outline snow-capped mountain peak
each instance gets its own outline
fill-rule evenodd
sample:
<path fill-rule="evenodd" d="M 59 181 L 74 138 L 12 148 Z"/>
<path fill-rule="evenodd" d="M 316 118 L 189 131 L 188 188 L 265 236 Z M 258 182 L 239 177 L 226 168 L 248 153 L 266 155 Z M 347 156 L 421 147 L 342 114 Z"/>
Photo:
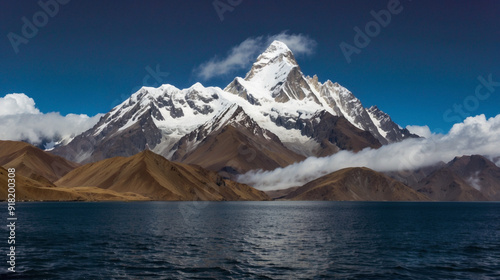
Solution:
<path fill-rule="evenodd" d="M 245 78 L 237 77 L 223 90 L 217 87 L 205 87 L 199 82 L 186 89 L 179 89 L 174 86 L 166 84 L 157 88 L 143 87 L 104 116 L 93 128 L 78 136 L 63 149 L 54 149 L 61 155 L 74 154 L 68 159 L 80 161 L 93 161 L 118 155 L 129 156 L 141 151 L 147 146 L 153 151 L 171 158 L 178 144 L 184 136 L 196 134 L 196 141 L 190 136 L 185 148 L 201 141 L 203 137 L 223 127 L 259 127 L 268 134 L 253 129 L 251 133 L 261 135 L 263 139 L 274 139 L 271 134 L 282 144 L 302 155 L 313 155 L 321 147 L 341 147 L 338 136 L 320 140 L 316 135 L 325 135 L 315 130 L 332 130 L 328 126 L 333 125 L 321 121 L 322 118 L 336 119 L 329 116 L 344 119 L 355 127 L 343 125 L 343 130 L 359 130 L 368 132 L 382 144 L 402 140 L 410 134 L 398 126 L 384 113 L 373 108 L 367 110 L 355 96 L 346 88 L 329 80 L 321 84 L 317 76 L 309 77 L 304 76 L 292 52 L 283 42 L 274 41 L 257 59 Z M 353 131 L 353 136 L 365 138 L 365 142 L 371 145 L 376 141 L 357 131 Z"/>
<path fill-rule="evenodd" d="M 279 41 L 274 41 L 257 59 L 244 79 L 238 77 L 224 89 L 241 97 L 253 104 L 260 105 L 264 102 L 279 102 L 284 103 L 293 100 L 303 100 L 307 98 L 316 103 L 320 104 L 317 98 L 311 90 L 300 69 L 291 50 L 283 43 Z"/>
<path fill-rule="evenodd" d="M 267 115 L 272 122 L 278 126 L 290 128 L 298 118 L 304 119 L 309 118 L 317 112 L 326 111 L 335 116 L 345 117 L 353 126 L 369 132 L 383 144 L 399 140 L 404 136 L 398 131 L 402 130 L 396 125 L 395 133 L 402 135 L 388 139 L 384 135 L 388 135 L 384 130 L 378 127 L 379 122 L 371 116 L 358 98 L 350 91 L 338 83 L 330 80 L 321 83 L 316 75 L 312 77 L 305 77 L 295 59 L 291 50 L 282 42 L 274 41 L 257 59 L 244 79 L 237 77 L 224 90 L 245 99 L 252 105 L 257 105 L 263 115 Z M 280 136 L 279 129 L 274 129 L 270 123 L 265 127 Z M 282 141 L 287 142 L 287 138 Z"/>
<path fill-rule="evenodd" d="M 260 55 L 258 57 L 252 68 L 255 71 L 250 71 L 247 75 L 245 79 L 248 80 L 253 77 L 252 75 L 264 66 L 277 63 L 282 64 L 287 64 L 293 67 L 298 65 L 292 52 L 283 42 L 277 41 L 273 41 L 271 45 Z"/>

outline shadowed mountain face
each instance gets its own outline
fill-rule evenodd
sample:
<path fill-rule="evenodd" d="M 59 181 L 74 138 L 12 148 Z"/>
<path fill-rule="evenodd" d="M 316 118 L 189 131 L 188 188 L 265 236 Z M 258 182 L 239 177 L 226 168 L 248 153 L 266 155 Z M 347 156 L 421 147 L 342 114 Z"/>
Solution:
<path fill-rule="evenodd" d="M 213 200 L 217 201 L 228 200 L 268 200 L 268 196 L 264 193 L 246 185 L 237 183 L 223 178 L 219 175 L 212 171 L 208 171 L 200 167 L 171 162 L 148 150 L 128 158 L 120 157 L 113 158 L 85 165 L 74 170 L 56 182 L 57 187 L 96 187 L 122 193 L 134 193 L 155 200 Z"/>
<path fill-rule="evenodd" d="M 347 168 L 323 176 L 304 185 L 294 190 L 285 196 L 284 199 L 293 200 L 323 200 L 346 201 L 429 201 L 428 197 L 385 175 L 367 168 Z"/>
<path fill-rule="evenodd" d="M 320 156 L 326 156 L 333 153 L 328 152 L 328 147 L 336 146 L 337 150 L 349 150 L 357 152 L 367 147 L 374 148 L 382 147 L 380 143 L 370 132 L 359 129 L 352 125 L 346 118 L 334 116 L 328 112 L 322 111 L 306 122 L 302 121 L 297 122 L 301 128 L 304 135 L 310 136 L 314 139 L 322 144 L 322 149 L 316 153 Z"/>
<path fill-rule="evenodd" d="M 40 181 L 53 182 L 80 165 L 69 161 L 61 157 L 52 155 L 24 142 L 8 141 L 0 141 L 0 166 L 3 166 L 7 168 L 15 168 L 17 174 Z"/>
<path fill-rule="evenodd" d="M 488 159 L 478 155 L 468 156 L 457 157 L 443 167 L 433 172 L 426 178 L 419 182 L 415 189 L 427 195 L 433 199 L 443 201 L 477 201 L 500 200 L 500 168 Z"/>

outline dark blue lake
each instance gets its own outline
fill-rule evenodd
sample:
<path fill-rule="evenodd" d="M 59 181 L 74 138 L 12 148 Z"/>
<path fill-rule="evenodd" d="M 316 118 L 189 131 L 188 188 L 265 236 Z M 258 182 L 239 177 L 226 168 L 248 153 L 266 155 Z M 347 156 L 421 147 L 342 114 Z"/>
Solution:
<path fill-rule="evenodd" d="M 325 202 L 139 202 L 129 203 L 116 202 L 112 203 L 20 203 L 17 208 L 16 248 L 17 252 L 16 273 L 7 273 L 6 255 L 0 272 L 0 278 L 25 279 L 290 279 L 500 279 L 500 203 L 415 203 Z M 7 252 L 8 231 L 4 225 L 1 234 L 5 239 L 3 252 Z M 6 213 L 2 216 L 6 224 Z"/>

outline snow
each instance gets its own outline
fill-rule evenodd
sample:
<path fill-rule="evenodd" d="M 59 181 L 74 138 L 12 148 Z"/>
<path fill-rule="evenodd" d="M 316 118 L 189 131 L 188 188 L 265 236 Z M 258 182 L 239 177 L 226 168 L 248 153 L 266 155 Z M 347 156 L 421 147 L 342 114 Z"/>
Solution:
<path fill-rule="evenodd" d="M 205 115 L 190 107 L 186 99 L 184 102 L 180 102 L 190 91 L 190 89 L 176 92 L 172 99 L 175 107 L 183 110 L 183 117 L 174 118 L 170 115 L 170 111 L 164 107 L 158 109 L 165 120 L 154 119 L 155 125 L 160 129 L 166 131 L 169 135 L 182 137 L 184 135 L 189 133 L 213 117 L 223 109 L 227 105 L 225 101 L 221 99 L 214 99 L 212 103 L 208 104 L 198 99 L 196 100 L 190 99 L 196 107 L 202 107 L 206 105 L 210 106 L 213 111 Z M 208 93 L 203 91 L 202 89 L 197 86 L 197 93 L 204 97 L 209 97 L 214 92 L 214 88 L 207 88 Z"/>
<path fill-rule="evenodd" d="M 274 64 L 269 67 L 266 67 L 260 71 L 259 71 L 248 81 L 240 78 L 238 81 L 243 87 L 247 89 L 252 96 L 257 99 L 263 99 L 271 101 L 275 101 L 274 100 L 273 94 L 281 89 L 275 86 L 285 81 L 289 72 L 293 67 L 290 65 L 281 65 Z"/>
<path fill-rule="evenodd" d="M 161 114 L 162 118 L 153 118 L 154 124 L 168 136 L 179 138 L 192 131 L 216 115 L 229 104 L 226 100 L 219 98 L 222 91 L 220 88 L 205 88 L 201 83 L 196 83 L 191 88 L 180 90 L 173 86 L 169 85 L 163 85 L 158 88 L 144 87 L 130 97 L 112 110 L 110 116 L 95 130 L 94 135 L 98 134 L 108 125 L 117 121 L 122 118 L 132 110 L 136 110 L 123 126 L 118 128 L 118 132 L 125 130 L 139 121 L 139 119 L 151 106 L 155 106 Z M 176 109 L 181 109 L 184 115 L 176 118 L 171 116 L 170 109 L 162 105 L 160 101 L 170 101 Z M 208 106 L 213 111 L 206 114 L 199 113 L 195 108 L 202 109 Z M 202 100 L 211 100 L 208 104 Z M 136 109 L 137 103 L 140 109 Z M 190 106 L 187 101 L 192 102 Z"/>

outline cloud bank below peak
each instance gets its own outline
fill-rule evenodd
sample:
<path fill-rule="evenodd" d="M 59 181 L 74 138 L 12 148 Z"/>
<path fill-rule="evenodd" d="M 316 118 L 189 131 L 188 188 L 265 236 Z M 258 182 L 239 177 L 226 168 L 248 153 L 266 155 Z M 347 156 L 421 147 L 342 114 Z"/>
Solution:
<path fill-rule="evenodd" d="M 239 182 L 246 183 L 262 190 L 275 190 L 302 185 L 329 173 L 348 167 L 367 167 L 380 172 L 393 171 L 402 172 L 436 164 L 440 162 L 448 162 L 457 156 L 478 154 L 496 160 L 496 164 L 500 166 L 500 151 L 499 147 L 500 139 L 500 115 L 486 120 L 485 114 L 473 117 L 469 117 L 462 122 L 454 125 L 447 134 L 431 134 L 428 138 L 410 139 L 384 146 L 378 149 L 365 149 L 357 153 L 346 151 L 341 151 L 331 156 L 320 158 L 311 157 L 301 162 L 283 168 L 279 168 L 272 171 L 251 171 L 238 177 Z"/>
<path fill-rule="evenodd" d="M 45 141 L 58 140 L 73 137 L 89 129 L 97 123 L 102 114 L 91 117 L 84 114 L 69 114 L 64 116 L 57 112 L 43 113 L 37 108 L 34 100 L 23 93 L 12 93 L 0 98 L 0 140 L 28 141 L 32 144 L 37 145 Z"/>
<path fill-rule="evenodd" d="M 249 68 L 259 54 L 265 50 L 275 39 L 286 44 L 292 51 L 296 55 L 308 55 L 312 54 L 317 44 L 316 41 L 302 34 L 290 34 L 283 32 L 275 35 L 254 37 L 248 38 L 239 44 L 231 48 L 225 57 L 219 58 L 215 57 L 206 62 L 203 63 L 194 69 L 194 74 L 199 78 L 205 81 L 213 78 L 227 75 L 236 71 Z"/>

